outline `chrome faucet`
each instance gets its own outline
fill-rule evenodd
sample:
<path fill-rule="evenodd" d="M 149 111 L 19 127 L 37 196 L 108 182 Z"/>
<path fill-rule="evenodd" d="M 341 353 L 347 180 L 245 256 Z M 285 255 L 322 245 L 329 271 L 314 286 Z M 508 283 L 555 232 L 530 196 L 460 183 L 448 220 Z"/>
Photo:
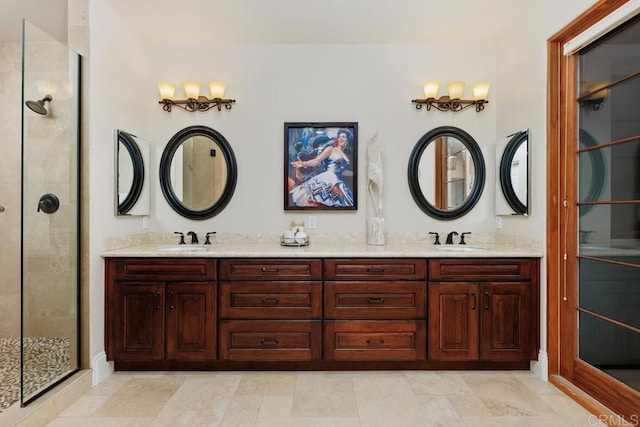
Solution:
<path fill-rule="evenodd" d="M 453 231 L 449 233 L 448 232 L 447 237 L 445 243 L 446 244 L 453 244 L 453 236 L 457 236 L 458 234 L 457 232 Z"/>
<path fill-rule="evenodd" d="M 197 234 L 193 231 L 189 231 L 187 234 L 187 236 L 191 236 L 191 244 L 197 244 L 199 243 Z"/>

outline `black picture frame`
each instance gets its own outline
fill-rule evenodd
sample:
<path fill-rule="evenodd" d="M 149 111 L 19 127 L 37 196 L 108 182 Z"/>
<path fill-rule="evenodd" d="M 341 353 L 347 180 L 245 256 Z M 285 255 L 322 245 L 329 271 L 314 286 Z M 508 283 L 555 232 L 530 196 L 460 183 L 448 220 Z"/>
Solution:
<path fill-rule="evenodd" d="M 321 210 L 332 211 L 357 210 L 357 193 L 358 123 L 354 122 L 285 122 L 284 127 L 284 210 Z"/>

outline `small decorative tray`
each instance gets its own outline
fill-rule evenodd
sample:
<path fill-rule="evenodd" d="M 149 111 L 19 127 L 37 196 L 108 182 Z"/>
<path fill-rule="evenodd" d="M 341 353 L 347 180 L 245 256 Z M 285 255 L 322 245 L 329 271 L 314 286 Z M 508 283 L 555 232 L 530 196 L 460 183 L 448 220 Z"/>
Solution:
<path fill-rule="evenodd" d="M 309 239 L 308 235 L 306 238 L 300 240 L 295 238 L 293 242 L 285 242 L 284 240 L 284 236 L 281 236 L 280 241 L 281 246 L 290 247 L 297 247 L 308 246 L 309 244 Z"/>

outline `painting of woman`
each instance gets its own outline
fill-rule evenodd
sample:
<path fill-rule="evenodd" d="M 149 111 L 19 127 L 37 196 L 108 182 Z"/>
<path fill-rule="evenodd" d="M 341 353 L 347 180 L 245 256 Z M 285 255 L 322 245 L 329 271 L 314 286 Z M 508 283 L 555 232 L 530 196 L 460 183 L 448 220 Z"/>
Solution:
<path fill-rule="evenodd" d="M 289 194 L 289 200 L 292 206 L 305 208 L 309 207 L 352 208 L 356 207 L 353 186 L 353 173 L 352 162 L 348 155 L 349 148 L 353 142 L 353 134 L 350 130 L 341 128 L 336 131 L 332 141 L 314 157 L 307 160 L 296 160 L 290 163 L 294 171 L 307 170 L 311 168 L 318 168 L 319 172 L 315 174 L 311 174 L 309 178 L 290 189 Z"/>

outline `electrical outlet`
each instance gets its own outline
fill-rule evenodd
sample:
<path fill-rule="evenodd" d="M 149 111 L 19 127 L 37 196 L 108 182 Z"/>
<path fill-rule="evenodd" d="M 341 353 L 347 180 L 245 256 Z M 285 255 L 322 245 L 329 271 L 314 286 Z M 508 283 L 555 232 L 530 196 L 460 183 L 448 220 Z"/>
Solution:
<path fill-rule="evenodd" d="M 307 224 L 309 229 L 316 229 L 317 224 L 316 220 L 316 216 L 309 216 L 308 219 Z"/>
<path fill-rule="evenodd" d="M 496 216 L 495 219 L 495 228 L 498 230 L 502 229 L 503 226 L 502 221 L 502 217 L 498 216 Z"/>

